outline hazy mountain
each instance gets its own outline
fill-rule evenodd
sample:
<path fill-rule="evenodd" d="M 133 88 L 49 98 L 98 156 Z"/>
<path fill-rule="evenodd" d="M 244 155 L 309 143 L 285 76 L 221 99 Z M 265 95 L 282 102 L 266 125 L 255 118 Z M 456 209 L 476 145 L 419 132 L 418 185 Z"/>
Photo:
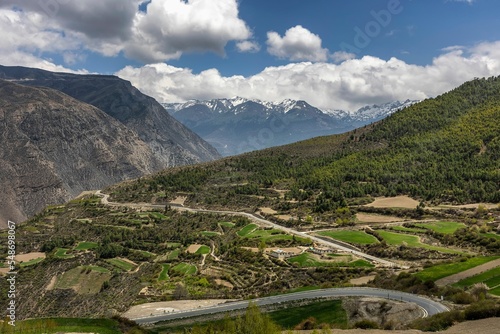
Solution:
<path fill-rule="evenodd" d="M 97 108 L 82 102 L 53 89 L 20 85 L 0 80 L 0 183 L 1 187 L 0 200 L 2 204 L 0 212 L 0 221 L 5 223 L 7 219 L 19 222 L 50 204 L 62 203 L 77 195 L 83 190 L 98 189 L 110 184 L 156 171 L 165 165 L 153 153 L 150 147 L 133 132 L 124 125 Z"/>
<path fill-rule="evenodd" d="M 182 123 L 197 133 L 215 147 L 224 155 L 233 155 L 264 148 L 286 144 L 315 137 L 345 132 L 379 120 L 399 110 L 415 103 L 417 101 L 394 102 L 381 105 L 375 105 L 364 107 L 353 113 L 340 110 L 323 111 L 310 105 L 306 101 L 285 100 L 280 103 L 274 103 L 237 97 L 230 99 L 217 99 L 206 101 L 190 101 L 186 103 L 163 103 L 164 108 Z"/>
<path fill-rule="evenodd" d="M 172 117 L 166 113 L 160 104 L 152 98 L 143 94 L 128 82 L 115 76 L 93 75 L 79 75 L 63 73 L 55 73 L 42 70 L 22 67 L 10 67 L 0 66 L 0 78 L 25 85 L 49 87 L 60 91 L 76 99 L 95 106 L 136 132 L 142 140 L 148 144 L 158 160 L 162 162 L 164 167 L 183 165 L 212 160 L 220 157 L 217 151 L 197 135 L 185 127 Z"/>

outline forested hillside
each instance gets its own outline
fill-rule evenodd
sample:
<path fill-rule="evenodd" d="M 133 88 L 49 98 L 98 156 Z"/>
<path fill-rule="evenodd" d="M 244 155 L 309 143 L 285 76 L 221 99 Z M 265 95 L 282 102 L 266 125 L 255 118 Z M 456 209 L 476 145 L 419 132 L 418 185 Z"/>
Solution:
<path fill-rule="evenodd" d="M 312 211 L 322 212 L 342 207 L 348 199 L 368 196 L 390 196 L 405 194 L 418 199 L 437 203 L 500 202 L 500 121 L 500 77 L 493 78 L 473 80 L 439 97 L 427 100 L 401 111 L 378 123 L 341 135 L 322 137 L 290 145 L 270 149 L 193 167 L 170 170 L 136 182 L 123 184 L 113 188 L 113 196 L 119 200 L 161 200 L 164 196 L 172 198 L 176 192 L 188 192 L 192 203 L 211 205 L 253 206 L 252 200 L 248 201 L 248 195 L 266 196 L 264 188 L 291 190 L 286 194 L 289 199 L 313 202 Z M 247 196 L 244 200 L 240 195 Z"/>

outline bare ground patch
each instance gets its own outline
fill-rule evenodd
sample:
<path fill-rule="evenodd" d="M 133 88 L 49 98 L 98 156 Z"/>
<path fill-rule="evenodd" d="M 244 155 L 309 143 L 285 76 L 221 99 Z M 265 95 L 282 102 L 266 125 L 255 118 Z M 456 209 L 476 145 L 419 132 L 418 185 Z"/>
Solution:
<path fill-rule="evenodd" d="M 374 202 L 366 205 L 366 206 L 379 208 L 407 208 L 412 209 L 416 208 L 419 204 L 419 202 L 407 196 L 398 196 L 396 197 L 380 197 L 376 198 Z"/>
<path fill-rule="evenodd" d="M 362 223 L 385 223 L 398 222 L 402 220 L 401 218 L 393 216 L 389 216 L 370 214 L 361 213 L 357 213 L 356 216 L 357 220 Z"/>
<path fill-rule="evenodd" d="M 186 252 L 191 253 L 189 254 L 193 254 L 197 252 L 198 250 L 202 245 L 196 244 L 192 244 L 194 245 L 190 245 L 187 249 Z"/>
<path fill-rule="evenodd" d="M 31 252 L 33 253 L 21 254 L 16 255 L 15 260 L 16 258 L 16 262 L 28 262 L 28 261 L 40 258 L 46 258 L 46 254 L 45 253 L 37 252 Z"/>
<path fill-rule="evenodd" d="M 184 206 L 185 201 L 187 200 L 187 196 L 179 196 L 174 199 L 174 200 L 169 203 L 173 204 L 180 205 Z"/>
<path fill-rule="evenodd" d="M 179 301 L 159 302 L 143 304 L 134 306 L 122 315 L 127 318 L 132 319 L 153 315 L 158 315 L 167 313 L 197 309 L 198 308 L 214 306 L 227 302 L 232 300 L 183 300 Z"/>
<path fill-rule="evenodd" d="M 352 279 L 349 282 L 349 283 L 357 286 L 364 285 L 368 283 L 374 279 L 375 279 L 376 276 L 374 275 L 370 276 L 366 276 L 358 278 Z"/>
<path fill-rule="evenodd" d="M 260 211 L 264 214 L 269 214 L 273 215 L 277 213 L 277 211 L 276 211 L 271 208 L 267 207 L 262 207 L 264 208 L 260 208 Z"/>
<path fill-rule="evenodd" d="M 438 280 L 435 283 L 439 286 L 445 286 L 453 284 L 458 282 L 469 277 L 471 277 L 500 266 L 500 259 L 497 259 L 478 266 L 464 271 Z"/>

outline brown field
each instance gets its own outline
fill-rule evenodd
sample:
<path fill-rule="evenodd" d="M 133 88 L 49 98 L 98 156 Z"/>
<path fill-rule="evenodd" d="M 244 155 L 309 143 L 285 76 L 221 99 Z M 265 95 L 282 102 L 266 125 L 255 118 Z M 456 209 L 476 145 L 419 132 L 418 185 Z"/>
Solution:
<path fill-rule="evenodd" d="M 273 215 L 277 213 L 278 212 L 272 209 L 273 208 L 264 207 L 259 209 L 261 210 L 260 211 L 264 214 L 269 214 Z"/>
<path fill-rule="evenodd" d="M 186 251 L 187 252 L 191 254 L 193 254 L 197 252 L 198 250 L 202 245 L 196 244 L 192 244 L 194 245 L 190 245 Z"/>
<path fill-rule="evenodd" d="M 169 203 L 173 204 L 182 205 L 182 207 L 187 199 L 187 196 L 179 196 L 177 197 L 175 197 L 177 198 Z"/>
<path fill-rule="evenodd" d="M 42 258 L 46 258 L 46 254 L 44 253 L 38 252 L 34 252 L 32 253 L 22 254 L 16 255 L 15 260 L 16 258 L 16 262 L 26 262 L 35 259 Z"/>
<path fill-rule="evenodd" d="M 357 286 L 358 285 L 364 285 L 368 283 L 374 279 L 375 279 L 375 276 L 373 274 L 372 276 L 368 276 L 352 279 L 349 282 L 349 283 Z"/>
<path fill-rule="evenodd" d="M 165 313 L 169 313 L 178 311 L 182 311 L 195 309 L 203 307 L 208 307 L 218 305 L 232 300 L 178 300 L 180 301 L 158 302 L 150 303 L 138 305 L 134 306 L 127 311 L 121 316 L 128 318 L 136 318 L 143 317 L 151 315 L 156 315 Z"/>
<path fill-rule="evenodd" d="M 398 222 L 402 220 L 402 218 L 391 216 L 377 215 L 373 214 L 358 213 L 356 216 L 357 220 L 362 223 L 385 223 Z"/>
<path fill-rule="evenodd" d="M 419 202 L 407 196 L 399 196 L 395 197 L 380 197 L 375 199 L 375 201 L 365 206 L 379 208 L 407 208 L 412 209 L 416 208 L 419 204 Z"/>
<path fill-rule="evenodd" d="M 473 209 L 477 209 L 480 205 L 488 209 L 493 209 L 498 208 L 500 204 L 484 203 L 473 203 L 475 204 L 456 205 L 441 205 L 437 208 L 454 208 Z"/>

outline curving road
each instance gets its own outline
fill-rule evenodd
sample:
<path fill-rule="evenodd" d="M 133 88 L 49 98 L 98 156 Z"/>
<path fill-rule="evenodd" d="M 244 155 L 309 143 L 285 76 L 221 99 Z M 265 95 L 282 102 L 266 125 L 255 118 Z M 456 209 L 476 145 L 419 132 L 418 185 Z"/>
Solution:
<path fill-rule="evenodd" d="M 318 237 L 309 235 L 306 233 L 297 231 L 293 229 L 285 227 L 249 213 L 243 212 L 213 210 L 197 209 L 181 206 L 183 205 L 170 204 L 172 208 L 182 211 L 205 213 L 211 213 L 231 215 L 237 215 L 246 217 L 253 221 L 282 231 L 286 233 L 309 239 L 319 244 L 335 249 L 352 254 L 370 261 L 381 266 L 388 267 L 401 267 L 399 264 L 383 259 L 364 253 Z M 164 209 L 166 205 L 157 205 L 145 203 L 122 203 L 108 202 L 109 195 L 103 193 L 99 189 L 96 193 L 96 195 L 102 198 L 101 203 L 105 205 L 116 206 L 124 206 L 137 209 L 141 208 Z"/>
<path fill-rule="evenodd" d="M 447 307 L 439 303 L 424 297 L 397 291 L 369 288 L 335 288 L 331 289 L 324 289 L 260 298 L 249 301 L 244 301 L 230 302 L 215 306 L 186 311 L 182 311 L 131 319 L 140 324 L 151 324 L 162 321 L 173 320 L 198 316 L 205 316 L 210 314 L 230 312 L 247 308 L 250 302 L 254 302 L 258 306 L 263 306 L 301 300 L 331 297 L 375 297 L 395 300 L 417 304 L 423 311 L 423 317 L 425 317 L 444 312 L 449 311 Z"/>

